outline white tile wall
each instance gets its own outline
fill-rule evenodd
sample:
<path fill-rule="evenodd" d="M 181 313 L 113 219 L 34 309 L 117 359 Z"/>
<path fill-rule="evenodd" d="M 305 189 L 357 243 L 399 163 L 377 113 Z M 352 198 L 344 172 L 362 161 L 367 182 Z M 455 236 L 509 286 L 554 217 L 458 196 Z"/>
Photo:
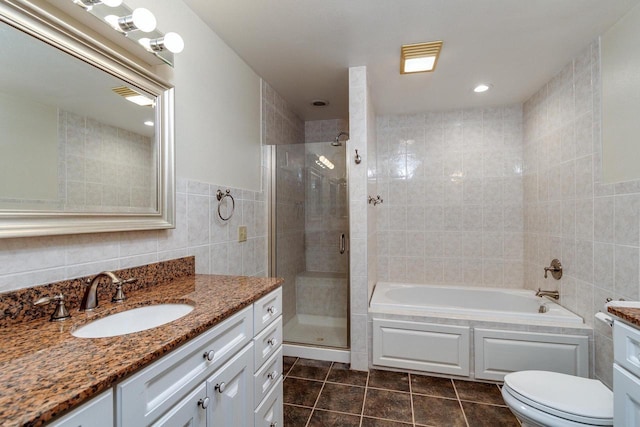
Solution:
<path fill-rule="evenodd" d="M 531 288 L 558 289 L 561 293 L 561 304 L 580 315 L 595 328 L 595 376 L 612 386 L 612 343 L 610 330 L 594 320 L 595 312 L 602 310 L 606 297 L 638 300 L 640 294 L 640 182 L 602 184 L 601 107 L 600 97 L 599 40 L 588 46 L 555 77 L 545 85 L 524 104 L 524 153 L 525 286 Z M 561 259 L 565 274 L 560 281 L 543 278 L 543 269 L 553 258 Z"/>
<path fill-rule="evenodd" d="M 375 259 L 376 246 L 367 247 L 372 238 L 369 221 L 376 218 L 374 212 L 367 207 L 367 188 L 375 189 L 375 180 L 369 183 L 369 162 L 375 163 L 368 150 L 375 140 L 375 117 L 368 83 L 366 67 L 351 67 L 349 71 L 349 116 L 350 138 L 347 144 L 347 153 L 349 176 L 350 244 L 350 288 L 351 308 L 350 312 L 351 344 L 351 368 L 357 370 L 368 370 L 367 319 L 367 299 L 363 299 L 368 294 L 361 289 L 368 286 L 368 280 L 376 278 L 367 276 L 370 270 L 372 258 Z M 356 165 L 353 159 L 356 148 L 362 158 L 362 162 Z M 354 215 L 354 212 L 367 212 L 367 215 Z"/>
<path fill-rule="evenodd" d="M 169 230 L 87 234 L 28 238 L 0 239 L 0 291 L 13 290 L 96 273 L 100 271 L 137 266 L 189 255 L 196 255 L 196 272 L 207 274 L 237 274 L 257 276 L 267 276 L 267 233 L 266 222 L 254 219 L 267 216 L 266 196 L 264 191 L 256 192 L 237 189 L 230 189 L 236 200 L 236 209 L 231 221 L 224 223 L 217 218 L 217 202 L 215 193 L 218 188 L 227 190 L 225 186 L 189 181 L 178 178 L 176 201 L 176 228 Z M 245 243 L 237 243 L 237 225 L 247 225 L 249 238 Z M 266 179 L 266 167 L 262 174 Z"/>
<path fill-rule="evenodd" d="M 377 118 L 377 187 L 384 200 L 377 211 L 378 279 L 422 283 L 480 285 L 519 288 L 523 286 L 523 253 L 522 110 L 520 105 L 496 108 L 474 109 L 396 116 L 381 116 Z"/>

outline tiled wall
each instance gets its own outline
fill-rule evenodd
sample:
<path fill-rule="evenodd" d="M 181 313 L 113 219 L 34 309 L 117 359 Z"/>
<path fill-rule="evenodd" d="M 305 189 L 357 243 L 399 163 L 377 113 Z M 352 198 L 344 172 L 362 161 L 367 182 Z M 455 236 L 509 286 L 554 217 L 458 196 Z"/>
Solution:
<path fill-rule="evenodd" d="M 178 178 L 176 200 L 176 228 L 169 230 L 87 234 L 26 238 L 0 239 L 0 291 L 16 289 L 94 274 L 100 271 L 126 268 L 191 255 L 196 255 L 196 273 L 237 274 L 263 276 L 267 273 L 267 219 L 266 193 L 231 189 L 236 201 L 235 212 L 229 223 L 222 224 L 217 218 L 217 201 L 215 195 L 217 189 L 226 190 L 226 186 L 189 181 Z M 243 243 L 237 243 L 237 228 L 240 224 L 248 226 L 248 241 Z M 262 174 L 266 177 L 266 166 Z"/>
<path fill-rule="evenodd" d="M 335 141 L 336 136 L 341 132 L 349 132 L 349 126 L 347 121 L 340 119 L 333 120 L 327 120 L 305 121 L 305 142 L 330 142 Z M 344 141 L 348 139 L 348 137 L 344 135 L 340 137 L 340 141 Z"/>
<path fill-rule="evenodd" d="M 263 79 L 261 83 L 262 97 L 262 138 L 263 150 L 276 149 L 268 146 L 277 145 L 276 158 L 277 177 L 276 184 L 278 189 L 276 205 L 277 229 L 277 239 L 276 256 L 278 274 L 285 279 L 283 287 L 283 310 L 285 323 L 296 314 L 296 274 L 305 271 L 304 243 L 305 209 L 305 149 L 303 144 L 305 137 L 305 124 L 293 111 L 286 101 L 267 83 Z"/>
<path fill-rule="evenodd" d="M 375 140 L 375 119 L 368 81 L 366 67 L 351 67 L 349 71 L 349 116 L 350 138 L 347 144 L 347 157 L 349 165 L 350 243 L 350 292 L 351 312 L 350 316 L 351 344 L 351 368 L 357 370 L 368 370 L 367 318 L 368 314 L 367 306 L 368 274 L 369 265 L 367 241 L 370 240 L 368 223 L 370 219 L 367 204 L 368 176 L 368 161 L 375 161 L 369 157 L 368 148 Z M 356 148 L 363 159 L 359 165 L 353 161 Z"/>
<path fill-rule="evenodd" d="M 377 119 L 378 150 L 377 155 L 378 189 L 385 203 L 378 206 L 378 280 L 421 283 L 478 285 L 521 288 L 523 284 L 522 110 L 519 105 L 497 108 L 471 109 L 398 116 L 382 116 Z"/>
<path fill-rule="evenodd" d="M 148 210 L 155 207 L 155 167 L 155 150 L 151 138 L 101 123 L 93 119 L 59 110 L 59 193 L 62 199 L 66 199 L 65 210 L 84 210 L 86 206 L 96 207 L 108 211 L 126 208 Z"/>
<path fill-rule="evenodd" d="M 640 299 L 640 182 L 602 184 L 601 105 L 599 57 L 599 41 L 594 41 L 559 73 L 524 104 L 525 143 L 524 166 L 526 288 L 560 289 L 562 305 L 584 317 L 585 322 L 595 327 L 595 375 L 607 384 L 612 385 L 612 344 L 610 328 L 594 320 L 594 314 L 602 309 L 607 297 L 635 300 Z M 552 258 L 560 259 L 564 268 L 564 277 L 559 281 L 543 278 L 543 267 L 548 265 Z"/>

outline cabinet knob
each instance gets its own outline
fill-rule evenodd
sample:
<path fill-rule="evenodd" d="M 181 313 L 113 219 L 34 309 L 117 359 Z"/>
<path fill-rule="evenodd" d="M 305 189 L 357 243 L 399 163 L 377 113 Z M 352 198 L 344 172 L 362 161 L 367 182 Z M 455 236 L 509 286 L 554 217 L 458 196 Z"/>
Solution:
<path fill-rule="evenodd" d="M 268 374 L 267 377 L 272 380 L 276 378 L 278 374 L 277 371 L 274 370 L 274 371 Z"/>
<path fill-rule="evenodd" d="M 275 338 L 270 338 L 267 342 L 269 345 L 274 346 L 275 346 L 277 341 L 276 340 Z"/>
<path fill-rule="evenodd" d="M 204 409 L 205 409 L 209 406 L 210 400 L 209 396 L 204 398 L 199 400 L 198 402 L 198 406 L 199 406 Z"/>
<path fill-rule="evenodd" d="M 215 386 L 215 390 L 219 392 L 219 393 L 223 393 L 226 388 L 226 383 L 222 382 L 223 383 L 218 384 Z"/>
<path fill-rule="evenodd" d="M 267 312 L 272 315 L 274 314 L 276 310 L 274 306 L 270 306 L 267 308 Z"/>
<path fill-rule="evenodd" d="M 204 353 L 203 356 L 207 361 L 212 361 L 214 358 L 215 354 L 214 350 L 210 350 L 210 351 Z"/>

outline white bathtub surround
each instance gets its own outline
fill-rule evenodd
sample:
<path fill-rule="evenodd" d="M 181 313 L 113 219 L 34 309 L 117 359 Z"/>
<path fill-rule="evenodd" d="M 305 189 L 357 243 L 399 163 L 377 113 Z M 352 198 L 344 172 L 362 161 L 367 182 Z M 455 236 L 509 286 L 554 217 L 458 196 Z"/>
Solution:
<path fill-rule="evenodd" d="M 602 184 L 601 106 L 599 58 L 599 40 L 588 46 L 555 77 L 545 85 L 524 104 L 525 149 L 524 153 L 525 247 L 526 288 L 558 289 L 561 293 L 560 303 L 585 318 L 586 323 L 593 324 L 594 314 L 601 310 L 607 297 L 640 300 L 640 240 L 639 236 L 640 212 L 640 185 L 638 181 L 613 184 Z M 613 354 L 610 328 L 595 324 L 595 373 L 597 378 L 611 387 Z M 552 258 L 560 258 L 566 273 L 560 281 L 544 280 L 542 268 L 548 265 Z"/>
<path fill-rule="evenodd" d="M 536 313 L 542 299 L 533 296 L 533 292 L 498 289 L 456 288 L 449 286 L 436 286 L 378 283 L 371 302 L 370 319 L 372 356 L 371 363 L 374 367 L 391 368 L 498 381 L 508 372 L 531 369 L 547 370 L 588 377 L 592 363 L 593 330 L 578 317 L 549 300 L 543 300 L 550 310 L 546 314 Z M 526 312 L 515 313 L 516 305 L 522 305 Z M 418 301 L 424 301 L 423 307 L 418 306 Z M 493 301 L 495 308 L 488 307 Z M 554 319 L 544 318 L 547 314 Z"/>
<path fill-rule="evenodd" d="M 541 325 L 566 326 L 574 327 L 584 323 L 582 318 L 549 299 L 535 296 L 534 291 L 493 288 L 485 288 L 382 282 L 378 282 L 370 303 L 371 311 L 380 312 L 418 314 L 469 319 L 521 323 L 532 323 Z M 539 311 L 543 306 L 543 312 Z"/>
<path fill-rule="evenodd" d="M 515 106 L 470 109 L 397 116 L 381 116 L 377 118 L 378 145 L 377 164 L 378 188 L 385 202 L 378 211 L 378 275 L 380 280 L 445 284 L 478 285 L 519 288 L 523 287 L 522 120 L 522 108 Z"/>
<path fill-rule="evenodd" d="M 351 369 L 368 370 L 369 349 L 367 343 L 367 288 L 372 278 L 368 277 L 369 265 L 375 258 L 376 247 L 368 247 L 367 243 L 371 240 L 368 223 L 374 214 L 367 204 L 367 193 L 369 189 L 369 162 L 375 162 L 368 150 L 371 145 L 375 143 L 375 115 L 371 98 L 366 66 L 349 68 L 349 116 L 350 138 L 346 145 L 347 151 L 349 182 L 350 232 L 350 295 Z M 361 163 L 356 165 L 353 160 L 356 148 L 362 159 Z"/>

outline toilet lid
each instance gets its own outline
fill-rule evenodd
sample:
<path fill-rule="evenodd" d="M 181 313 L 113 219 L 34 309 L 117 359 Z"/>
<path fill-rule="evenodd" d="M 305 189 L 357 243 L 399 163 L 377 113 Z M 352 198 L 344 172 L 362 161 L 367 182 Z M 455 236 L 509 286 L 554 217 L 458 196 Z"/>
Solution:
<path fill-rule="evenodd" d="M 545 371 L 521 371 L 507 374 L 504 379 L 505 385 L 522 396 L 538 404 L 557 411 L 582 417 L 597 419 L 613 419 L 613 393 L 603 384 L 597 380 L 558 373 Z"/>

